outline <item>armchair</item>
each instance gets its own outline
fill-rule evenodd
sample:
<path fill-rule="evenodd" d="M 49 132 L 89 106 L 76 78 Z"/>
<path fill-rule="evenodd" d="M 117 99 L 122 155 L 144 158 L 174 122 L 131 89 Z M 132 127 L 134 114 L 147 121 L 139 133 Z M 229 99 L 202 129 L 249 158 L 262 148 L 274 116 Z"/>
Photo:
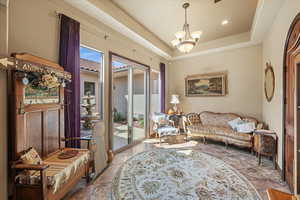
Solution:
<path fill-rule="evenodd" d="M 160 140 L 160 144 L 161 142 L 162 137 L 167 136 L 174 135 L 178 135 L 179 133 L 179 129 L 174 127 L 174 121 L 170 120 L 168 115 L 163 113 L 154 113 L 152 117 L 152 120 L 154 124 L 153 129 L 153 130 L 158 136 Z"/>

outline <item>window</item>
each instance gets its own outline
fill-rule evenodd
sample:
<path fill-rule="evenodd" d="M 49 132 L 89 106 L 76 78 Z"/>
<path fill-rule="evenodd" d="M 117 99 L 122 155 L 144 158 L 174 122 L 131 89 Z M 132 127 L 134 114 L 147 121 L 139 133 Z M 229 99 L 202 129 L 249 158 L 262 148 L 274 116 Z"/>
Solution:
<path fill-rule="evenodd" d="M 99 113 L 99 118 L 102 119 L 103 117 L 103 61 L 103 53 L 92 48 L 81 45 L 80 50 L 80 63 L 81 95 L 81 102 L 83 102 L 83 97 L 88 95 L 89 94 L 94 97 L 94 101 L 93 101 L 96 105 L 94 109 L 93 108 L 93 112 L 98 113 Z M 82 113 L 86 110 L 82 108 L 81 108 L 81 113 Z"/>
<path fill-rule="evenodd" d="M 95 82 L 89 82 L 85 81 L 84 84 L 84 94 L 85 96 L 92 95 L 90 96 L 95 96 L 95 84 L 96 86 Z"/>

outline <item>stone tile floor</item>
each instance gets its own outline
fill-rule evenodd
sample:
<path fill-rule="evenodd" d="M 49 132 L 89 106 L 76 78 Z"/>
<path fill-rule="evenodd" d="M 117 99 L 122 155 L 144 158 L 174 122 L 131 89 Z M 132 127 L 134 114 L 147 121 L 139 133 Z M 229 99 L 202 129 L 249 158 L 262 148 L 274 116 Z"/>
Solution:
<path fill-rule="evenodd" d="M 190 141 L 186 143 L 170 145 L 165 143 L 159 144 L 156 139 L 149 139 L 123 152 L 116 155 L 113 161 L 107 169 L 94 181 L 88 185 L 83 181 L 76 186 L 65 198 L 67 200 L 106 200 L 110 192 L 112 182 L 114 175 L 123 163 L 129 158 L 137 153 L 155 148 L 178 148 L 198 150 L 216 157 L 222 160 L 236 169 L 250 181 L 259 193 L 263 200 L 267 200 L 266 189 L 270 187 L 284 191 L 289 192 L 288 186 L 282 181 L 278 171 L 274 170 L 271 159 L 263 158 L 261 166 L 258 167 L 257 158 L 247 150 L 231 146 L 227 150 L 224 145 L 213 143 L 203 144 L 196 141 Z"/>

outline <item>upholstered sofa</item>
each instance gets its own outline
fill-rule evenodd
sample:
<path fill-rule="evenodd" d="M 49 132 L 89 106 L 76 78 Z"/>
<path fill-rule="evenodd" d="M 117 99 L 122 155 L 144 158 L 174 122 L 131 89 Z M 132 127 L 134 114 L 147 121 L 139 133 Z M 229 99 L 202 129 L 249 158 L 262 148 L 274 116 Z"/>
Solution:
<path fill-rule="evenodd" d="M 259 129 L 263 128 L 263 124 L 254 118 L 250 117 L 243 117 L 233 113 L 217 113 L 205 111 L 201 113 L 191 113 L 187 114 L 184 120 L 184 125 L 187 131 L 188 136 L 195 138 L 202 138 L 205 143 L 207 139 L 224 142 L 226 145 L 231 144 L 236 145 L 241 147 L 245 147 L 252 148 L 253 146 L 253 136 L 252 132 L 247 133 L 237 132 L 227 123 L 238 118 L 246 122 L 251 122 L 255 124 L 255 129 Z"/>

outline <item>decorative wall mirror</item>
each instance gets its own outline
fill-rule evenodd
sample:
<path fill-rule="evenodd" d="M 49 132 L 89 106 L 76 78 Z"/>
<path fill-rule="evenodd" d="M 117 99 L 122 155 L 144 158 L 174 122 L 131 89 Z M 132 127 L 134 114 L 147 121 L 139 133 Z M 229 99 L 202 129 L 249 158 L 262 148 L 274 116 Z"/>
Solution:
<path fill-rule="evenodd" d="M 265 76 L 265 80 L 264 84 L 265 94 L 267 100 L 269 103 L 272 99 L 274 95 L 275 87 L 275 77 L 273 67 L 272 68 L 271 63 L 266 63 Z"/>

